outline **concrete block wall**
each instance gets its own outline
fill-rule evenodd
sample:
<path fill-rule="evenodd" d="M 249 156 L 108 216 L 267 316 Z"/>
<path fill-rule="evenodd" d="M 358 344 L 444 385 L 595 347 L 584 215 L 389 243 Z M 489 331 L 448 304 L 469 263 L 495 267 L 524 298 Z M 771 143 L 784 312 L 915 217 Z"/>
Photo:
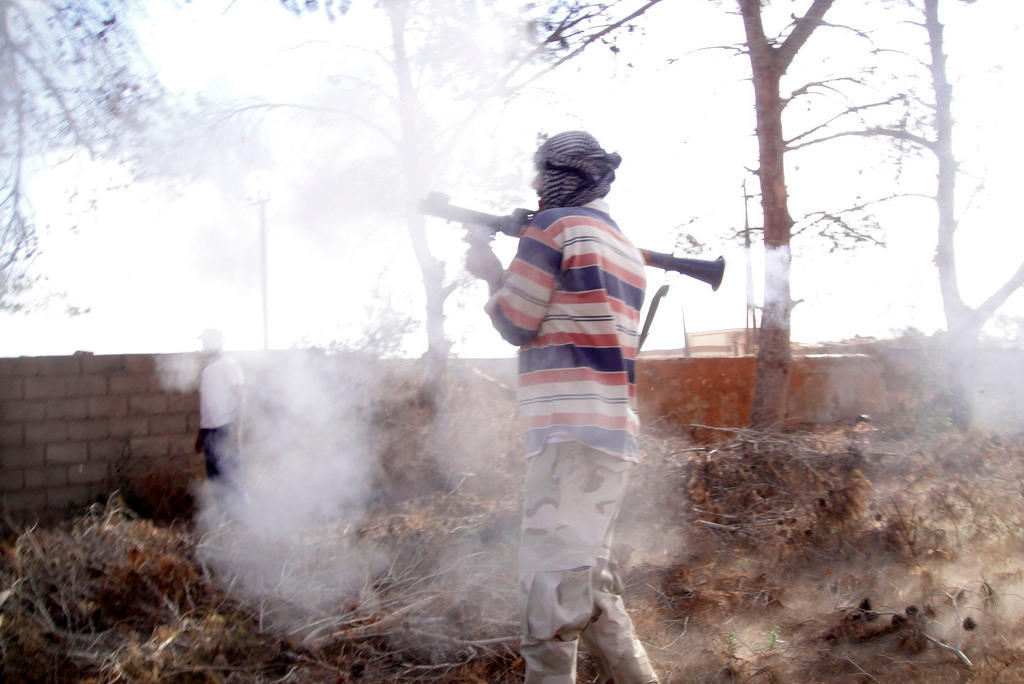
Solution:
<path fill-rule="evenodd" d="M 107 496 L 135 472 L 164 468 L 194 469 L 199 459 L 194 453 L 194 436 L 198 426 L 198 397 L 194 390 L 167 390 L 152 355 L 106 355 L 79 354 L 63 357 L 0 358 L 0 496 L 5 514 L 18 521 L 33 517 L 52 519 Z"/>
<path fill-rule="evenodd" d="M 194 453 L 194 439 L 198 427 L 197 354 L 96 356 L 84 353 L 65 357 L 0 358 L 0 512 L 17 521 L 60 518 L 129 484 L 132 478 L 157 471 L 171 475 L 179 483 L 203 474 L 202 458 Z M 798 423 L 850 422 L 863 412 L 888 420 L 931 409 L 935 392 L 932 388 L 935 362 L 918 349 L 886 349 L 874 354 L 796 356 L 790 373 L 786 416 Z M 666 358 L 646 353 L 637 363 L 638 406 L 644 423 L 733 427 L 745 426 L 753 396 L 756 361 L 753 357 Z M 986 354 L 979 365 L 983 414 L 991 427 L 1024 434 L 1024 384 L 1018 380 L 1024 373 L 1024 352 Z M 239 358 L 253 387 L 267 383 L 266 371 L 288 366 L 290 351 L 243 355 Z M 507 359 L 469 362 L 514 385 L 513 364 Z M 329 377 L 336 360 L 325 354 L 304 354 L 308 372 Z"/>

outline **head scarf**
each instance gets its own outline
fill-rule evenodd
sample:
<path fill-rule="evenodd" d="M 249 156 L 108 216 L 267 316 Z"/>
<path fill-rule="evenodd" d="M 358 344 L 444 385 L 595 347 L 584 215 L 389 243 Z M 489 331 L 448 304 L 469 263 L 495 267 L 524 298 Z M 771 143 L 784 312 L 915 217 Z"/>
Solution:
<path fill-rule="evenodd" d="M 615 178 L 615 170 L 621 162 L 621 157 L 616 153 L 606 153 L 594 137 L 584 131 L 569 131 L 552 136 L 539 148 L 535 156 L 535 164 L 540 175 L 540 205 L 542 209 L 551 208 L 580 206 L 607 195 Z"/>

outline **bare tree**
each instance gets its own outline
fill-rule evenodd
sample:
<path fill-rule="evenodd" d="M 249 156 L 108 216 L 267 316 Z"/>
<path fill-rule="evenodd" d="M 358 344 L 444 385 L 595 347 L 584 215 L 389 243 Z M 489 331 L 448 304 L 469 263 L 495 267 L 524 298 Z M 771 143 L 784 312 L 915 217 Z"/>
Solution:
<path fill-rule="evenodd" d="M 791 149 L 847 136 L 886 138 L 920 152 L 934 160 L 936 171 L 935 193 L 931 197 L 937 209 L 937 234 L 935 260 L 947 330 L 947 375 L 951 398 L 951 417 L 956 425 L 968 427 L 972 416 L 970 397 L 973 371 L 981 328 L 1016 290 L 1024 286 L 1024 262 L 997 288 L 976 307 L 969 306 L 962 297 L 957 263 L 955 239 L 959 226 L 956 198 L 960 165 L 954 153 L 953 87 L 948 76 L 944 40 L 944 28 L 939 17 L 939 0 L 905 0 L 905 4 L 919 14 L 921 20 L 914 23 L 925 31 L 929 58 L 922 64 L 926 67 L 931 100 L 905 92 L 898 96 L 909 107 L 914 103 L 923 106 L 923 114 L 904 113 L 898 122 L 826 134 L 822 130 L 812 131 L 818 135 L 791 145 Z M 969 4 L 975 0 L 960 0 Z"/>
<path fill-rule="evenodd" d="M 792 303 L 790 292 L 791 232 L 794 223 L 789 210 L 784 163 L 786 146 L 781 117 L 788 101 L 781 96 L 781 81 L 797 54 L 820 24 L 834 0 L 814 0 L 804 15 L 794 19 L 786 39 L 777 42 L 768 38 L 762 23 L 762 0 L 738 0 L 744 26 L 753 79 L 759 159 L 758 177 L 760 181 L 763 218 L 763 237 L 766 255 L 764 297 L 757 363 L 756 384 L 750 422 L 753 427 L 763 427 L 777 422 L 782 418 L 785 407 L 786 386 L 791 363 L 790 330 Z"/>
<path fill-rule="evenodd" d="M 924 147 L 934 154 L 937 165 L 937 186 L 935 199 L 938 211 L 936 263 L 947 328 L 948 376 L 952 392 L 954 422 L 961 427 L 968 427 L 971 420 L 970 387 L 979 334 L 982 326 L 1014 292 L 1024 286 L 1024 261 L 1010 277 L 974 309 L 965 303 L 960 291 L 954 238 L 958 227 L 955 197 L 958 164 L 953 152 L 953 138 L 954 122 L 952 113 L 953 89 L 947 75 L 943 38 L 943 26 L 939 21 L 938 0 L 923 0 L 924 27 L 927 33 L 930 56 L 929 70 L 934 94 L 934 137 Z"/>
<path fill-rule="evenodd" d="M 358 115 L 351 117 L 375 128 L 393 147 L 398 156 L 404 188 L 403 197 L 404 217 L 423 281 L 426 311 L 427 358 L 436 374 L 443 370 L 451 344 L 445 333 L 444 304 L 461 281 L 446 272 L 445 264 L 432 253 L 427 237 L 423 217 L 417 210 L 418 203 L 428 189 L 436 171 L 428 161 L 438 158 L 437 150 L 450 149 L 468 121 L 477 114 L 488 100 L 507 98 L 538 78 L 581 54 L 586 49 L 597 44 L 613 47 L 612 36 L 620 29 L 631 30 L 633 21 L 661 0 L 617 0 L 610 2 L 561 2 L 531 3 L 504 20 L 520 30 L 507 60 L 493 64 L 489 70 L 482 71 L 479 64 L 464 64 L 465 53 L 448 51 L 451 44 L 466 40 L 466 35 L 473 30 L 473 3 L 420 0 L 379 0 L 378 5 L 388 16 L 391 42 L 385 60 L 393 82 L 386 88 L 397 111 L 397 130 L 382 129 L 379 123 Z M 427 87 L 434 89 L 458 89 L 468 104 L 464 117 L 439 124 L 427 115 L 421 93 Z M 323 3 L 330 18 L 348 11 L 350 2 Z M 315 4 L 281 0 L 286 8 L 298 13 L 319 8 Z"/>
<path fill-rule="evenodd" d="M 459 281 L 447 278 L 445 265 L 432 251 L 426 233 L 424 217 L 418 210 L 418 203 L 430 188 L 439 152 L 451 145 L 451 135 L 446 136 L 425 110 L 421 91 L 442 91 L 456 99 L 473 100 L 465 94 L 486 90 L 484 83 L 495 80 L 478 64 L 469 64 L 466 50 L 452 50 L 451 46 L 466 43 L 472 24 L 473 3 L 457 2 L 443 3 L 424 0 L 381 0 L 376 5 L 386 15 L 390 42 L 383 51 L 374 51 L 376 63 L 383 66 L 382 74 L 340 75 L 336 81 L 351 83 L 363 93 L 364 110 L 358 106 L 327 112 L 341 119 L 369 128 L 384 141 L 397 161 L 395 177 L 403 187 L 396 188 L 393 197 L 402 207 L 402 215 L 420 271 L 425 301 L 427 350 L 425 356 L 435 379 L 443 372 L 451 344 L 445 333 L 444 304 L 457 286 Z M 347 13 L 350 3 L 298 3 L 281 0 L 285 8 L 297 13 L 323 9 L 331 20 Z M 383 119 L 370 111 L 380 102 L 389 116 Z"/>
<path fill-rule="evenodd" d="M 2 0 L 0 4 L 0 213 L 0 309 L 15 310 L 23 305 L 21 297 L 33 283 L 27 269 L 37 247 L 33 210 L 27 187 L 35 164 L 58 162 L 83 152 L 95 158 L 116 155 L 124 151 L 124 144 L 145 127 L 145 107 L 161 95 L 154 79 L 148 75 L 120 14 L 126 6 L 117 0 L 73 0 L 69 2 Z"/>
<path fill-rule="evenodd" d="M 426 298 L 426 317 L 428 346 L 427 357 L 435 376 L 445 364 L 450 345 L 444 331 L 444 304 L 454 288 L 454 283 L 445 284 L 444 266 L 431 252 L 426 235 L 423 215 L 417 211 L 417 201 L 426 193 L 427 181 L 421 162 L 424 150 L 423 136 L 421 132 L 420 109 L 418 94 L 413 82 L 412 66 L 406 43 L 406 32 L 408 24 L 409 3 L 405 0 L 384 0 L 383 5 L 388 14 L 391 31 L 393 58 L 392 67 L 397 83 L 400 119 L 399 149 L 403 174 L 406 181 L 406 219 L 414 251 L 420 267 Z"/>

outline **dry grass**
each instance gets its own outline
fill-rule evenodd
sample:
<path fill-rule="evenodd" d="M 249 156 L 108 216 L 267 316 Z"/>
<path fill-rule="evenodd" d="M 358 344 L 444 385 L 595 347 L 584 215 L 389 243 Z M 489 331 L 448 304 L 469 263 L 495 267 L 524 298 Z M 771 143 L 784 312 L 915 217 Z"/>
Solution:
<path fill-rule="evenodd" d="M 687 496 L 667 515 L 687 530 L 674 559 L 635 564 L 628 577 L 631 605 L 637 607 L 653 657 L 668 681 L 862 682 L 879 681 L 1017 681 L 1024 677 L 1024 640 L 1019 636 L 1024 607 L 1021 566 L 1024 538 L 1024 445 L 1019 441 L 951 431 L 925 435 L 905 430 L 891 431 L 865 425 L 789 433 L 727 432 L 719 443 L 707 446 L 649 442 L 646 450 L 655 464 L 640 490 L 656 492 L 661 478 L 672 481 L 675 495 L 685 481 Z"/>
<path fill-rule="evenodd" d="M 140 517 L 116 497 L 64 524 L 20 530 L 5 540 L 0 565 L 0 678 L 28 682 L 521 682 L 522 665 L 516 654 L 514 563 L 522 466 L 508 388 L 493 380 L 468 374 L 453 379 L 451 394 L 427 401 L 416 382 L 391 384 L 368 411 L 378 435 L 382 496 L 357 519 L 323 519 L 283 539 L 268 539 L 236 522 L 212 520 L 166 524 Z M 644 459 L 627 497 L 617 551 L 624 570 L 628 606 L 664 682 L 999 682 L 1024 680 L 1024 441 L 949 431 L 933 433 L 860 424 L 826 429 L 784 432 L 722 431 L 719 442 L 696 444 L 681 435 L 648 433 L 642 439 Z M 275 558 L 274 573 L 252 576 L 253 558 Z M 581 682 L 594 675 L 586 656 L 581 659 Z"/>

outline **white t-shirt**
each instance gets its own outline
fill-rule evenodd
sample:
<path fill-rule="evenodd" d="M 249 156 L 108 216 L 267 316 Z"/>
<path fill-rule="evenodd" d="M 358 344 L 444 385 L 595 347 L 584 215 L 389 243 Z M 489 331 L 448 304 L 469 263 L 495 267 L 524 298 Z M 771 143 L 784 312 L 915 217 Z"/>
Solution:
<path fill-rule="evenodd" d="M 200 428 L 209 429 L 220 427 L 238 421 L 240 408 L 239 389 L 245 384 L 241 366 L 233 359 L 223 356 L 204 368 L 201 374 L 199 393 L 200 393 Z"/>

